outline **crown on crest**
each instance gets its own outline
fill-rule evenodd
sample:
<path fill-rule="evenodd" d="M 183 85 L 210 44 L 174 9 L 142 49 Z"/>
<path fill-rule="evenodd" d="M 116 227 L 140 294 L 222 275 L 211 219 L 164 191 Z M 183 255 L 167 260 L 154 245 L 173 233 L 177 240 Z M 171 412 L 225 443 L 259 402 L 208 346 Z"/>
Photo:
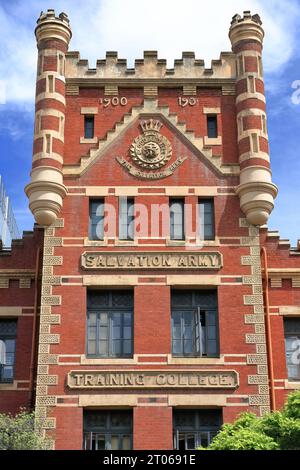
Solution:
<path fill-rule="evenodd" d="M 160 130 L 163 124 L 158 120 L 152 119 L 148 119 L 150 120 L 144 120 L 140 122 L 140 125 L 143 131 L 144 132 L 151 131 L 160 132 Z"/>

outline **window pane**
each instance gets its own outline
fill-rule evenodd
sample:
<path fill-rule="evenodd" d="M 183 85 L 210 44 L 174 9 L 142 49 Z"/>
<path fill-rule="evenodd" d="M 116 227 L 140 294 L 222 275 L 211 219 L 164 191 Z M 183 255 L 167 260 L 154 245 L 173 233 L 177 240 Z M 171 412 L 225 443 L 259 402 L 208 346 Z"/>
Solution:
<path fill-rule="evenodd" d="M 121 340 L 113 340 L 112 343 L 112 354 L 115 355 L 121 355 L 122 351 L 121 346 Z"/>
<path fill-rule="evenodd" d="M 134 240 L 134 199 L 129 199 L 125 197 L 120 197 L 119 202 L 119 238 L 123 239 Z"/>
<path fill-rule="evenodd" d="M 217 116 L 213 115 L 215 116 L 207 116 L 207 130 L 208 134 L 207 134 L 209 138 L 217 138 L 218 136 L 217 120 Z"/>
<path fill-rule="evenodd" d="M 184 201 L 182 200 L 171 200 L 170 205 L 170 238 L 176 240 L 183 240 L 184 238 Z"/>
<path fill-rule="evenodd" d="M 89 340 L 88 343 L 88 354 L 96 354 L 96 342 L 94 341 Z"/>
<path fill-rule="evenodd" d="M 130 450 L 131 448 L 131 441 L 130 436 L 123 436 L 122 443 L 122 450 Z"/>
<path fill-rule="evenodd" d="M 195 449 L 196 445 L 195 440 L 195 435 L 193 434 L 187 434 L 186 437 L 186 449 L 191 449 L 191 450 Z"/>
<path fill-rule="evenodd" d="M 102 355 L 107 356 L 108 354 L 108 341 L 101 340 L 99 343 L 99 354 Z"/>
<path fill-rule="evenodd" d="M 172 344 L 173 346 L 172 350 L 173 354 L 181 354 L 183 353 L 182 348 L 182 341 L 180 340 L 173 340 Z"/>
<path fill-rule="evenodd" d="M 84 121 L 84 136 L 86 139 L 90 139 L 94 137 L 94 117 L 92 116 L 85 116 Z"/>
<path fill-rule="evenodd" d="M 200 234 L 199 232 L 200 239 L 207 240 L 212 240 L 215 238 L 214 219 L 214 203 L 213 199 L 209 200 L 199 199 L 199 226 Z"/>
<path fill-rule="evenodd" d="M 90 239 L 95 240 L 103 240 L 104 236 L 104 199 L 98 200 L 90 200 L 90 224 L 89 235 Z"/>
<path fill-rule="evenodd" d="M 131 355 L 132 353 L 132 340 L 124 340 L 123 343 L 123 354 L 127 355 Z"/>
<path fill-rule="evenodd" d="M 117 435 L 112 435 L 111 438 L 111 449 L 114 450 L 119 450 L 119 436 Z"/>

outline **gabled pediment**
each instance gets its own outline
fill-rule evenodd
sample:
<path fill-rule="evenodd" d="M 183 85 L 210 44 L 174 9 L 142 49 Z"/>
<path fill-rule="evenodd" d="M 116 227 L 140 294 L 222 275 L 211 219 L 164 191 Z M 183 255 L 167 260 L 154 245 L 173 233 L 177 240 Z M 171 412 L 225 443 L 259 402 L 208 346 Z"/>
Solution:
<path fill-rule="evenodd" d="M 83 176 L 100 158 L 106 154 L 112 144 L 113 144 L 127 132 L 134 123 L 139 120 L 145 120 L 151 117 L 159 118 L 164 122 L 184 141 L 185 141 L 194 152 L 207 161 L 209 167 L 216 170 L 219 175 L 235 175 L 239 174 L 239 165 L 222 165 L 222 161 L 221 156 L 214 156 L 211 148 L 204 146 L 204 142 L 202 137 L 196 137 L 194 131 L 187 130 L 185 124 L 180 122 L 176 114 L 170 112 L 168 106 L 158 106 L 157 99 L 145 99 L 143 105 L 133 107 L 130 113 L 124 115 L 122 121 L 118 122 L 113 129 L 108 131 L 104 139 L 99 139 L 97 147 L 90 150 L 88 155 L 82 157 L 78 165 L 64 165 L 63 172 L 65 176 Z"/>

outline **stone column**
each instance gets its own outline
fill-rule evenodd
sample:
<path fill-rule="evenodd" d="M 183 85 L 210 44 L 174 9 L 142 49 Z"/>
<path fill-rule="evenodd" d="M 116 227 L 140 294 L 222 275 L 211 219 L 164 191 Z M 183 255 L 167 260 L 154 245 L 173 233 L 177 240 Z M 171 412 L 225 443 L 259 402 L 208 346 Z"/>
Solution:
<path fill-rule="evenodd" d="M 233 17 L 229 33 L 233 51 L 236 55 L 237 70 L 236 99 L 238 134 L 239 158 L 241 172 L 240 177 L 240 184 L 237 190 L 240 200 L 240 206 L 250 224 L 260 226 L 266 223 L 274 206 L 274 199 L 277 194 L 277 187 L 271 182 L 271 176 L 266 116 L 266 101 L 265 97 L 262 64 L 262 55 L 264 32 L 261 21 L 259 16 L 246 11 L 243 16 L 237 15 Z"/>
<path fill-rule="evenodd" d="M 42 12 L 37 22 L 35 33 L 37 41 L 38 57 L 36 92 L 36 108 L 31 182 L 26 186 L 25 191 L 29 199 L 29 206 L 38 224 L 45 226 L 51 225 L 56 219 L 61 210 L 63 201 L 66 191 L 63 181 L 62 169 L 63 163 L 64 143 L 65 105 L 65 56 L 72 35 L 67 14 L 61 13 L 57 18 L 54 10 L 49 10 L 45 13 Z"/>

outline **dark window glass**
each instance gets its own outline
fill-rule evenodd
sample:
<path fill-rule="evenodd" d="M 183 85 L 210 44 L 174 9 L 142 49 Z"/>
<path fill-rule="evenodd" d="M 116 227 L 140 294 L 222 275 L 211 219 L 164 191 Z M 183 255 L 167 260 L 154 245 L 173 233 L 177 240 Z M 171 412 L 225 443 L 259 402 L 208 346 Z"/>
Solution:
<path fill-rule="evenodd" d="M 125 197 L 120 197 L 119 202 L 119 240 L 134 240 L 134 199 L 129 198 Z"/>
<path fill-rule="evenodd" d="M 185 409 L 183 410 L 177 409 L 179 410 L 173 410 L 173 421 L 174 449 L 179 450 L 192 450 L 201 446 L 206 447 L 210 444 L 213 438 L 218 432 L 222 423 L 222 419 L 221 410 L 189 410 Z"/>
<path fill-rule="evenodd" d="M 215 240 L 215 233 L 214 210 L 214 199 L 200 199 L 198 204 L 199 206 L 199 227 L 200 233 L 199 235 L 201 240 Z"/>
<path fill-rule="evenodd" d="M 17 323 L 15 320 L 0 320 L 0 382 L 5 383 L 9 383 L 13 382 L 14 377 L 15 355 L 16 345 Z"/>
<path fill-rule="evenodd" d="M 133 351 L 133 293 L 130 291 L 90 291 L 88 295 L 87 332 L 87 355 L 91 357 L 132 357 Z"/>
<path fill-rule="evenodd" d="M 90 200 L 89 217 L 89 238 L 92 240 L 103 240 L 104 236 L 104 202 L 103 198 L 98 200 Z"/>
<path fill-rule="evenodd" d="M 172 355 L 182 357 L 186 356 L 197 357 L 215 357 L 219 355 L 218 338 L 217 305 L 217 300 L 216 291 L 172 291 Z"/>
<path fill-rule="evenodd" d="M 94 116 L 85 116 L 84 119 L 84 136 L 86 139 L 90 139 L 94 138 Z"/>
<path fill-rule="evenodd" d="M 170 202 L 170 240 L 184 240 L 185 236 L 184 231 L 184 199 L 171 199 Z"/>
<path fill-rule="evenodd" d="M 217 115 L 208 115 L 207 118 L 207 134 L 209 138 L 217 138 L 218 136 Z"/>
<path fill-rule="evenodd" d="M 287 368 L 288 374 L 288 379 L 292 381 L 300 381 L 300 318 L 286 318 L 284 321 L 285 341 L 286 357 Z"/>
<path fill-rule="evenodd" d="M 119 410 L 111 411 L 107 410 L 103 411 L 97 410 L 98 411 L 86 410 L 84 413 L 84 433 L 83 450 L 132 450 L 132 411 Z"/>

